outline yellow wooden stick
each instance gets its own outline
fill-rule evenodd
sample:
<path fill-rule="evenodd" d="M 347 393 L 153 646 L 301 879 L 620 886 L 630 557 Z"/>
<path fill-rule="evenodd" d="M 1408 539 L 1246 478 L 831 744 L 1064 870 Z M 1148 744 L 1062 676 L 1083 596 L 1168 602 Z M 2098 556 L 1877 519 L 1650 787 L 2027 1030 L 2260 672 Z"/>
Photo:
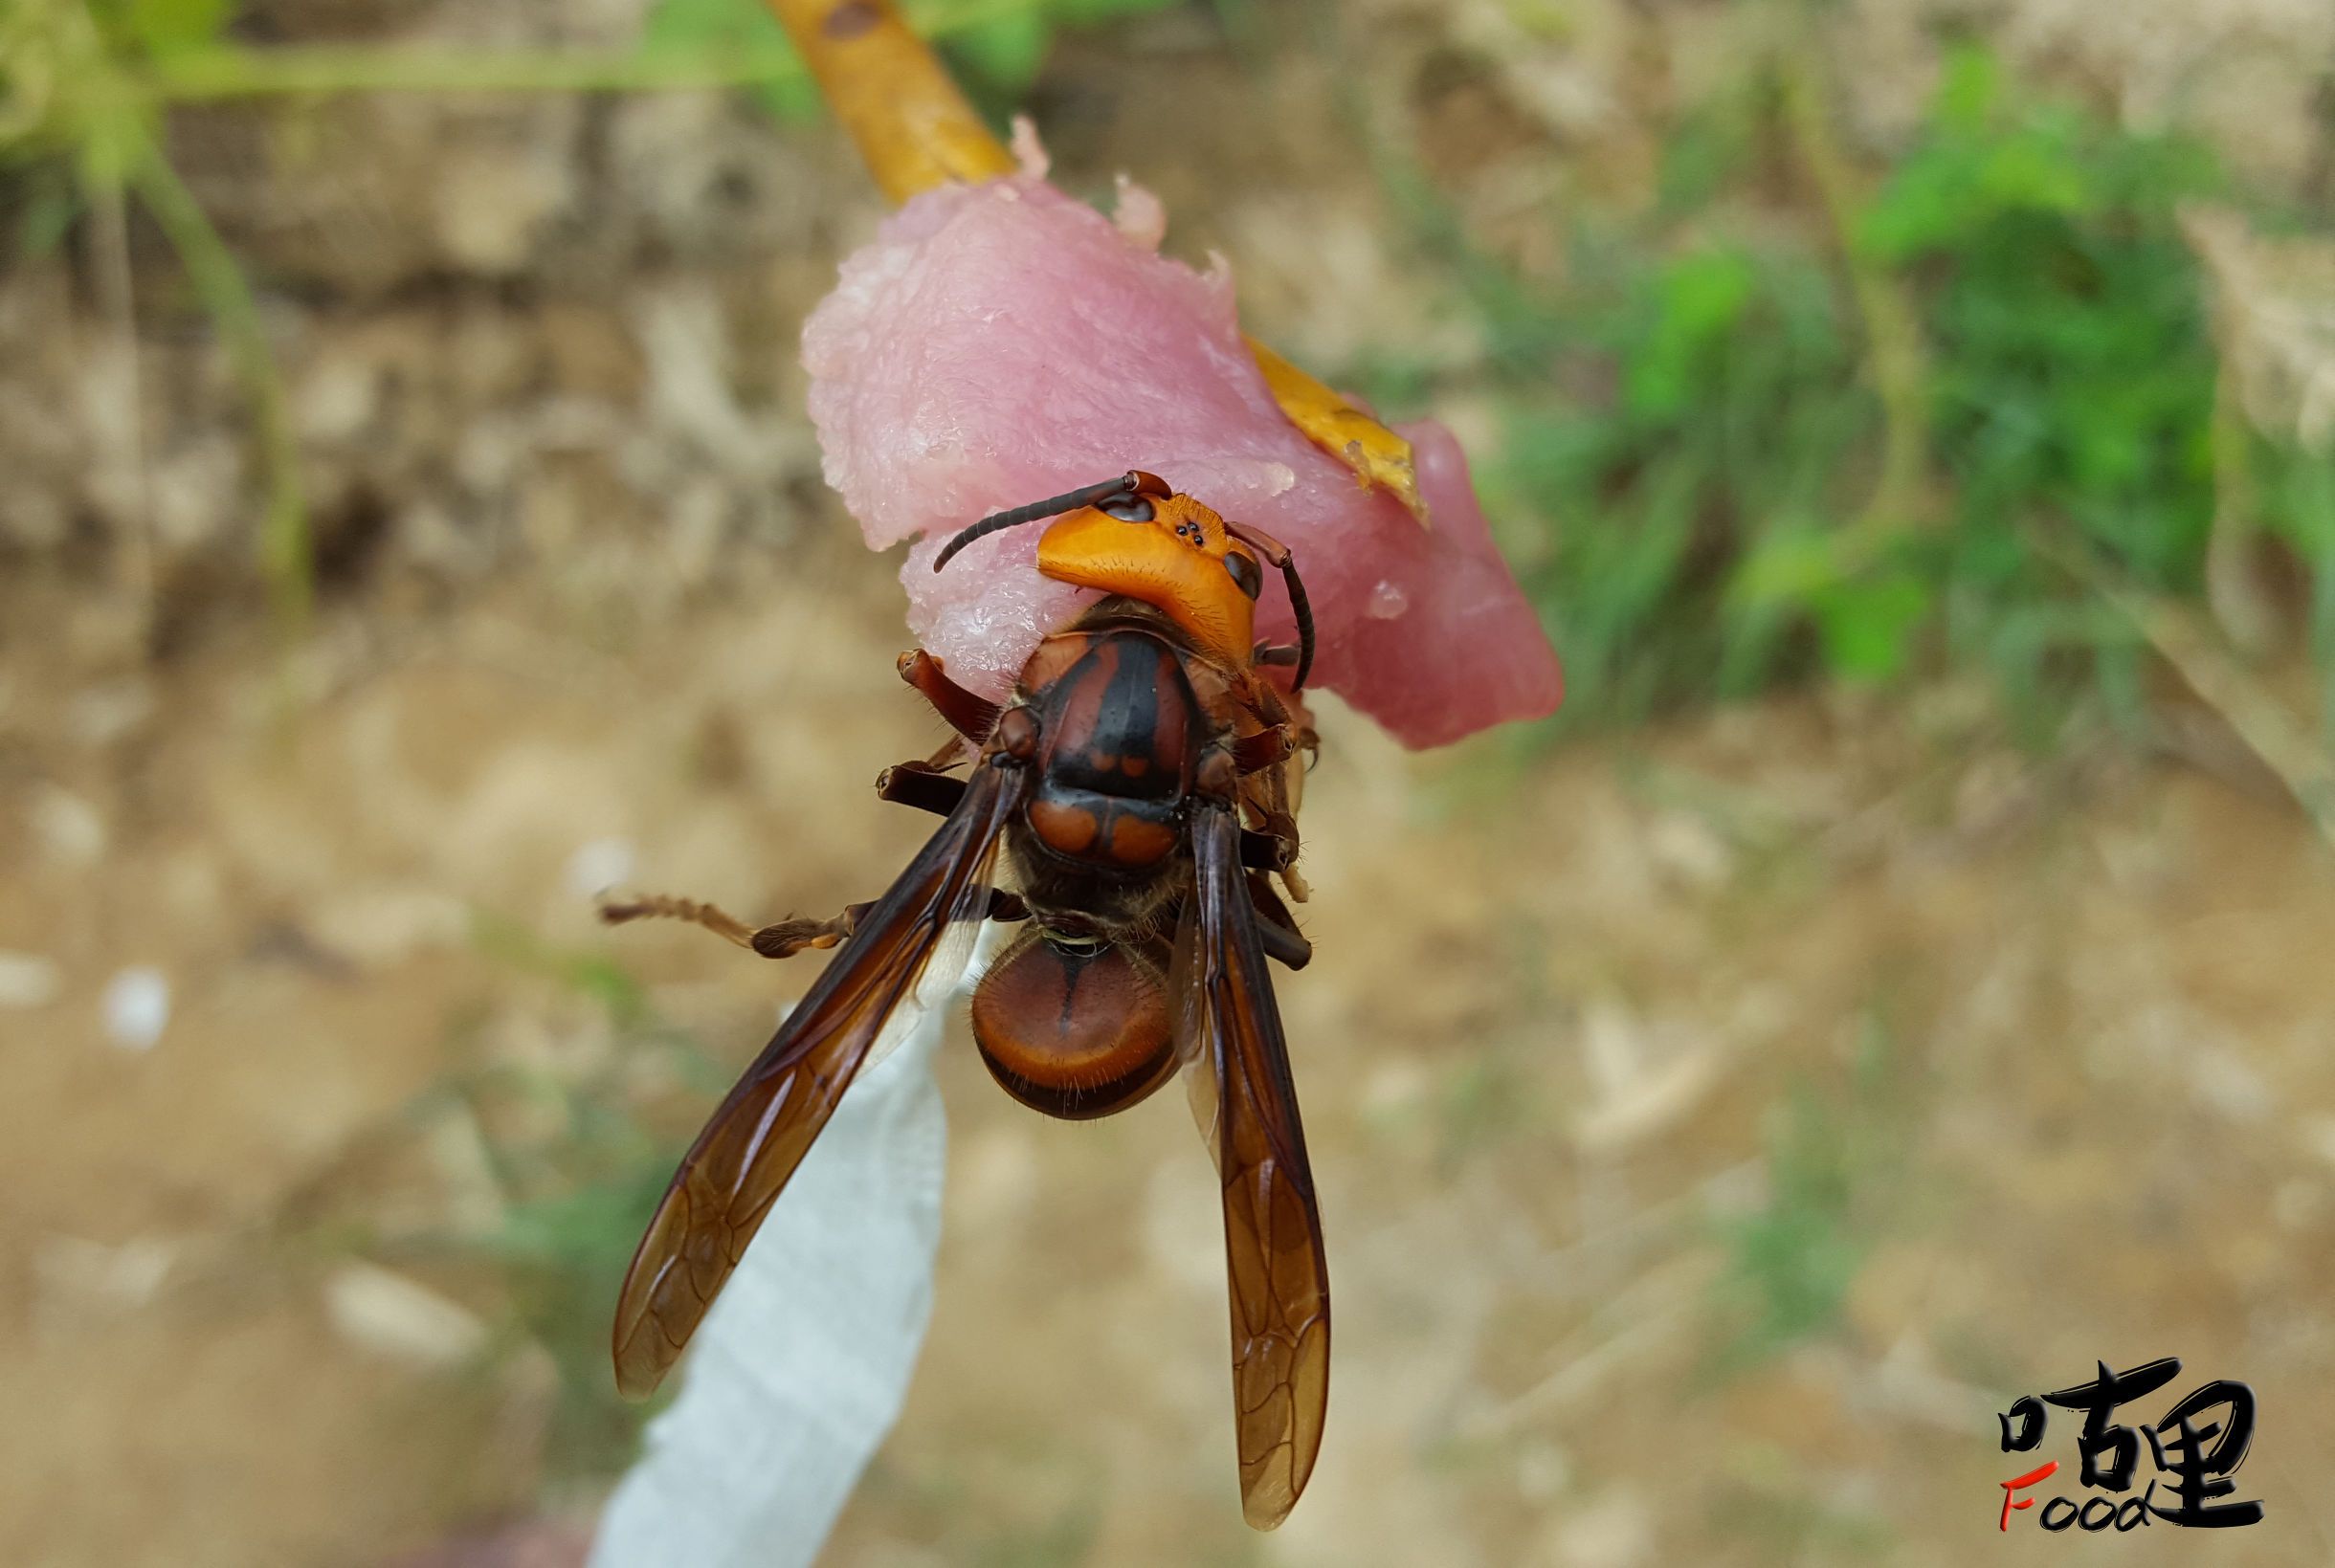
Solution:
<path fill-rule="evenodd" d="M 886 0 L 765 0 L 786 30 L 882 189 L 896 203 L 949 180 L 976 182 L 1014 170 L 1017 161 L 980 120 L 937 57 Z M 1247 342 L 1283 414 L 1309 439 L 1352 469 L 1365 488 L 1383 484 L 1424 524 L 1428 519 L 1410 444 L 1319 381 L 1250 338 Z"/>
<path fill-rule="evenodd" d="M 1014 170 L 1017 162 L 982 121 L 930 49 L 884 0 L 765 0 L 792 39 L 840 122 L 852 136 L 880 187 L 895 204 L 951 179 L 976 182 Z"/>

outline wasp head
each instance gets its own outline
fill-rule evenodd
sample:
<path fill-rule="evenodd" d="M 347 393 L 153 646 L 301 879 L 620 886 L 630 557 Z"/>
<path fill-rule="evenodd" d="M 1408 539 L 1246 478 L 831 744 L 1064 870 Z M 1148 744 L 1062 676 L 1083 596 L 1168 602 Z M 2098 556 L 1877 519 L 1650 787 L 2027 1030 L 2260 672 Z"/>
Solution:
<path fill-rule="evenodd" d="M 1147 472 L 1131 471 L 1114 480 L 990 516 L 962 532 L 935 558 L 936 572 L 970 541 L 991 532 L 1050 516 L 1056 519 L 1042 535 L 1035 563 L 1040 573 L 1063 582 L 1132 598 L 1162 610 L 1191 635 L 1201 651 L 1237 669 L 1252 659 L 1255 607 L 1264 582 L 1259 551 L 1285 573 L 1299 617 L 1303 650 L 1297 684 L 1311 663 L 1311 621 L 1286 551 L 1254 530 L 1228 523 L 1212 509 Z"/>

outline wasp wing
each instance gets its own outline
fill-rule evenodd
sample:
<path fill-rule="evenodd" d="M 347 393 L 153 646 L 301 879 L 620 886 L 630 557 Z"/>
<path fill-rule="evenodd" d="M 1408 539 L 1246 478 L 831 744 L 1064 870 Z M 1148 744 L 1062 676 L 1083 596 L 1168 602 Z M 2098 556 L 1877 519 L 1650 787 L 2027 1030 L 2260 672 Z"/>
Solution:
<path fill-rule="evenodd" d="M 1026 771 L 1019 765 L 980 766 L 948 819 L 866 917 L 716 1111 L 680 1164 L 634 1258 L 619 1298 L 612 1343 L 618 1389 L 632 1399 L 653 1392 L 680 1353 L 775 1201 L 862 1065 L 897 1040 L 928 1007 L 943 1005 L 960 978 L 971 939 L 989 910 L 990 880 L 1003 828 L 1024 793 Z"/>
<path fill-rule="evenodd" d="M 1256 1529 L 1273 1529 L 1284 1519 L 1308 1482 L 1321 1440 L 1326 1405 L 1329 1353 L 1329 1306 L 1324 1251 L 1286 1048 L 1240 859 L 1238 824 L 1229 809 L 1211 805 L 1196 811 L 1190 833 L 1196 886 L 1183 912 L 1170 976 L 1180 1045 L 1190 1062 L 1194 1107 L 1220 1170 L 1225 1212 L 1236 1425 L 1244 1516 Z"/>

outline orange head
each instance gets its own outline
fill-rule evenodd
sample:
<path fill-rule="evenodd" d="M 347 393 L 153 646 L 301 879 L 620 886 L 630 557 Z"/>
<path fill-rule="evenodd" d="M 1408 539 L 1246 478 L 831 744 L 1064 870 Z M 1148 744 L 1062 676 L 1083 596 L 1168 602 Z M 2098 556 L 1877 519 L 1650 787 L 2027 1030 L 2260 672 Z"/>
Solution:
<path fill-rule="evenodd" d="M 1252 659 L 1255 607 L 1264 579 L 1258 555 L 1285 571 L 1301 624 L 1302 651 L 1296 683 L 1301 687 L 1313 651 L 1310 617 L 1286 550 L 1242 524 L 1229 524 L 1214 511 L 1153 475 L 1133 470 L 1120 478 L 987 518 L 955 537 L 935 561 L 936 572 L 965 544 L 989 532 L 1062 513 L 1041 538 L 1036 562 L 1039 572 L 1056 580 L 1130 597 L 1159 608 L 1190 634 L 1201 651 L 1237 669 L 1246 668 Z"/>
<path fill-rule="evenodd" d="M 1262 585 L 1262 569 L 1246 546 L 1232 539 L 1218 514 L 1185 494 L 1154 495 L 1140 493 L 1114 497 L 1063 516 L 1045 531 L 1035 559 L 1039 572 L 1060 581 L 1127 596 L 1158 607 L 1188 631 L 1203 651 L 1236 669 L 1247 666 L 1253 648 L 1255 600 Z"/>

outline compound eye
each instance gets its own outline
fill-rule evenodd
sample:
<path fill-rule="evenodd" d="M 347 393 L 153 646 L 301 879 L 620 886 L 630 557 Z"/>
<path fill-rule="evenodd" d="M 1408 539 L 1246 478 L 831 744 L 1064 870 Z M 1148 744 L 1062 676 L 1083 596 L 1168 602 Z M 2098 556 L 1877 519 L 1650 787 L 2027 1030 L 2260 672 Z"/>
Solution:
<path fill-rule="evenodd" d="M 1154 521 L 1156 512 L 1152 502 L 1142 495 L 1127 495 L 1114 497 L 1099 503 L 1097 509 L 1105 515 L 1121 520 L 1135 522 Z"/>
<path fill-rule="evenodd" d="M 1241 592 L 1253 601 L 1258 598 L 1262 585 L 1261 570 L 1256 563 L 1247 555 L 1235 550 L 1228 550 L 1223 559 L 1226 570 Z"/>

